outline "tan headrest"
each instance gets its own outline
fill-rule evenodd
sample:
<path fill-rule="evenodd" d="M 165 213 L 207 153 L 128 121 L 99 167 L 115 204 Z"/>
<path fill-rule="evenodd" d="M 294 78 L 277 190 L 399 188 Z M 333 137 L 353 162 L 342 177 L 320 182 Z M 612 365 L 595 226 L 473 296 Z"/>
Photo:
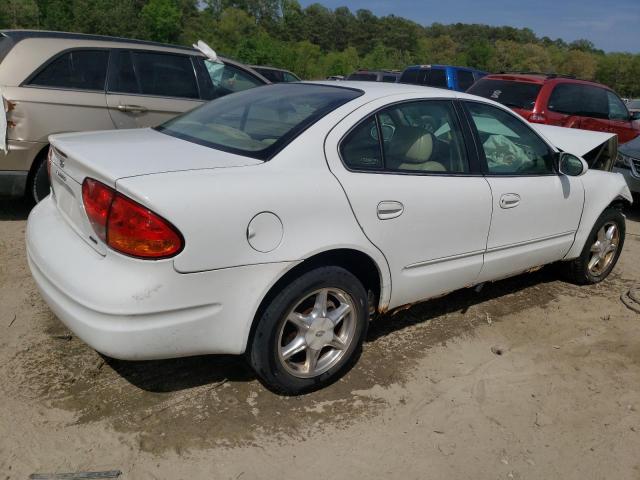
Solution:
<path fill-rule="evenodd" d="M 428 132 L 424 132 L 416 138 L 405 153 L 405 161 L 409 163 L 424 163 L 429 161 L 433 152 L 433 135 Z"/>

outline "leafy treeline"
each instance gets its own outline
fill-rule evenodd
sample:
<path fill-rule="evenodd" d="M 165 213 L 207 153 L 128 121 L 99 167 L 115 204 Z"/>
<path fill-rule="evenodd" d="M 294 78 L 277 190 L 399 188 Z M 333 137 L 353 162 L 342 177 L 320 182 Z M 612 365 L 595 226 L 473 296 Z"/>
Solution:
<path fill-rule="evenodd" d="M 445 63 L 471 66 L 489 71 L 538 71 L 571 74 L 581 78 L 594 79 L 609 85 L 623 95 L 640 96 L 640 55 L 627 53 L 605 53 L 585 39 L 567 43 L 560 39 L 539 38 L 529 29 L 468 24 L 423 26 L 408 19 L 395 16 L 378 17 L 368 10 L 350 11 L 346 6 L 331 10 L 316 3 L 303 9 L 296 0 L 1 0 L 0 5 L 0 28 L 36 28 L 122 36 L 189 45 L 201 38 L 222 54 L 250 63 L 266 64 L 288 68 L 304 78 L 321 78 L 329 75 L 346 74 L 358 68 L 402 69 L 405 65 L 420 63 Z"/>

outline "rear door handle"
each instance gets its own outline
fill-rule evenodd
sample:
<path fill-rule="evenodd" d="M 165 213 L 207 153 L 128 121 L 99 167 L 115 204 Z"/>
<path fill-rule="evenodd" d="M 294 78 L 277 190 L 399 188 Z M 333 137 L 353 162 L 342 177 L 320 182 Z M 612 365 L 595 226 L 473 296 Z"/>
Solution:
<path fill-rule="evenodd" d="M 119 104 L 117 107 L 118 110 L 123 112 L 138 113 L 146 112 L 148 110 L 146 107 L 138 105 L 124 104 Z"/>
<path fill-rule="evenodd" d="M 378 204 L 377 209 L 377 215 L 380 220 L 384 220 L 396 218 L 400 216 L 404 212 L 404 207 L 402 203 L 397 201 L 383 201 Z"/>
<path fill-rule="evenodd" d="M 501 208 L 506 209 L 513 208 L 519 205 L 521 197 L 517 194 L 513 193 L 507 193 L 509 194 L 504 194 L 500 197 L 500 201 L 499 203 Z"/>

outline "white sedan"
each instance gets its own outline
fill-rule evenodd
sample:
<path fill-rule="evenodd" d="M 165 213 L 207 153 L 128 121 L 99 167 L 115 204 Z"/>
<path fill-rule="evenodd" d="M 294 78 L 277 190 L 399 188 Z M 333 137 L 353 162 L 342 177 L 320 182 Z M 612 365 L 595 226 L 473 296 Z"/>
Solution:
<path fill-rule="evenodd" d="M 155 129 L 53 135 L 49 163 L 53 191 L 30 215 L 27 232 L 28 263 L 42 295 L 56 315 L 85 342 L 104 354 L 121 359 L 152 359 L 204 354 L 244 354 L 264 384 L 278 393 L 297 394 L 321 387 L 337 379 L 358 356 L 371 315 L 469 286 L 513 275 L 557 261 L 576 283 L 596 283 L 607 277 L 622 252 L 626 223 L 620 209 L 632 199 L 622 175 L 590 169 L 582 158 L 594 134 L 533 126 L 496 102 L 452 91 L 396 84 L 320 82 L 265 86 L 218 99 Z"/>

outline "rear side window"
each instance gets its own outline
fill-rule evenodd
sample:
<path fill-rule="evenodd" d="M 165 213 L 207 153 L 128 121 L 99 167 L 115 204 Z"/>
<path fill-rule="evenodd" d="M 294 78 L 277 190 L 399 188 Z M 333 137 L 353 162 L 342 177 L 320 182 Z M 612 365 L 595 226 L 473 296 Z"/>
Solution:
<path fill-rule="evenodd" d="M 189 56 L 133 51 L 131 55 L 135 71 L 140 87 L 140 93 L 147 95 L 192 98 L 199 98 L 198 90 L 193 66 Z"/>
<path fill-rule="evenodd" d="M 425 83 L 426 85 L 435 87 L 440 88 L 447 88 L 447 82 L 446 71 L 443 69 L 430 69 L 427 77 Z"/>
<path fill-rule="evenodd" d="M 401 83 L 417 84 L 418 82 L 418 78 L 419 70 L 415 69 L 411 69 L 409 70 L 405 70 L 402 74 L 399 81 Z"/>
<path fill-rule="evenodd" d="M 218 99 L 172 120 L 158 127 L 159 131 L 197 144 L 266 161 L 284 147 L 303 131 L 325 115 L 342 105 L 362 95 L 362 91 L 346 88 L 298 83 L 275 84 L 247 90 Z"/>
<path fill-rule="evenodd" d="M 549 100 L 548 109 L 555 112 L 573 115 L 597 118 L 609 118 L 609 108 L 606 90 L 601 88 L 592 86 L 579 84 L 564 83 L 556 86 L 553 91 Z"/>
<path fill-rule="evenodd" d="M 531 110 L 533 109 L 542 85 L 534 83 L 504 80 L 490 79 L 480 79 L 467 90 L 468 93 L 491 99 L 509 107 Z"/>
<path fill-rule="evenodd" d="M 377 74 L 373 73 L 354 73 L 354 74 L 349 75 L 348 80 L 361 81 L 377 81 Z"/>
<path fill-rule="evenodd" d="M 451 102 L 436 100 L 402 103 L 386 108 L 362 123 L 351 132 L 341 144 L 341 157 L 348 167 L 357 170 L 382 170 L 415 174 L 434 173 L 440 174 L 468 172 L 469 168 L 461 129 Z"/>
<path fill-rule="evenodd" d="M 104 91 L 109 53 L 105 50 L 74 50 L 62 54 L 48 64 L 29 81 L 29 85 L 67 89 L 81 90 Z"/>
<path fill-rule="evenodd" d="M 463 70 L 458 70 L 457 72 L 458 86 L 460 90 L 465 91 L 474 84 L 474 77 L 472 72 Z"/>

